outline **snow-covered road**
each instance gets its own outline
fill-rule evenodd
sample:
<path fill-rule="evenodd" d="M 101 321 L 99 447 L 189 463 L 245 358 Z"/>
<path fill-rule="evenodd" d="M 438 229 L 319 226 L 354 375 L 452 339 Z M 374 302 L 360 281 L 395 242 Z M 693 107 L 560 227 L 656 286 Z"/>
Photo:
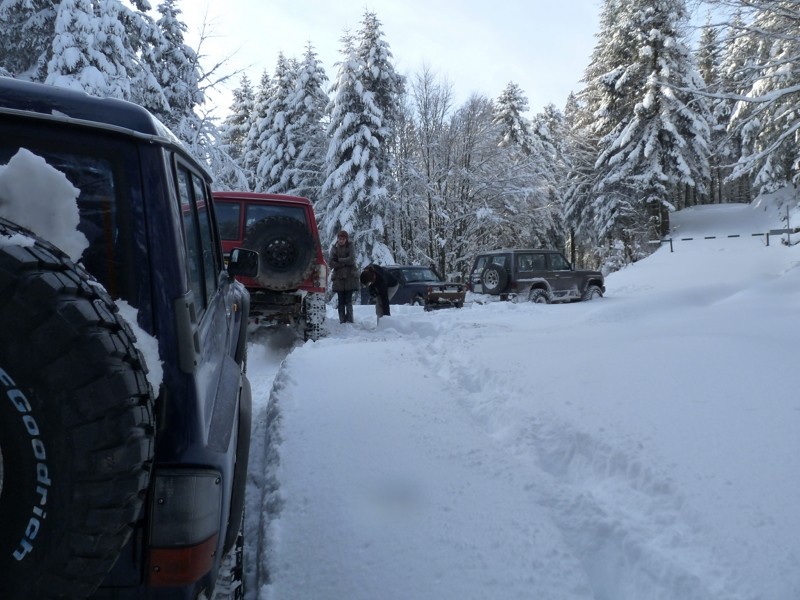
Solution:
<path fill-rule="evenodd" d="M 800 405 L 796 390 L 797 333 L 800 329 L 800 247 L 765 246 L 759 239 L 687 242 L 671 253 L 666 246 L 648 259 L 610 277 L 605 299 L 568 305 L 494 303 L 429 313 L 415 307 L 399 307 L 377 327 L 371 307 L 357 307 L 355 326 L 331 324 L 328 338 L 294 348 L 289 338 L 251 343 L 249 363 L 257 409 L 248 506 L 249 597 L 263 599 L 556 599 L 783 600 L 800 597 Z M 714 223 L 721 227 L 755 228 L 749 207 L 720 207 Z M 692 217 L 708 217 L 700 208 L 676 220 L 683 231 L 691 231 Z"/>

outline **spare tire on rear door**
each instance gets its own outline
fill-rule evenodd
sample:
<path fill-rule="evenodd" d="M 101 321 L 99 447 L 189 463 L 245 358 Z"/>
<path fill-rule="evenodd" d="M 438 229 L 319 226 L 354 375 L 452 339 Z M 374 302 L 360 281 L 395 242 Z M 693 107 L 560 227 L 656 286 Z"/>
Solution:
<path fill-rule="evenodd" d="M 244 242 L 244 247 L 259 252 L 259 272 L 256 279 L 263 288 L 276 291 L 284 291 L 298 288 L 309 276 L 313 267 L 316 250 L 314 240 L 306 225 L 299 220 L 289 217 L 276 215 L 261 219 L 248 229 Z"/>
<path fill-rule="evenodd" d="M 490 265 L 485 268 L 481 274 L 481 280 L 484 293 L 495 295 L 502 293 L 505 289 L 508 283 L 508 275 L 504 268 L 498 265 Z"/>
<path fill-rule="evenodd" d="M 134 334 L 118 314 L 116 305 L 105 291 L 55 247 L 10 222 L 0 218 L 0 490 L 0 598 L 83 598 L 91 594 L 110 570 L 131 533 L 145 498 L 154 446 L 153 404 L 143 359 L 134 346 Z"/>

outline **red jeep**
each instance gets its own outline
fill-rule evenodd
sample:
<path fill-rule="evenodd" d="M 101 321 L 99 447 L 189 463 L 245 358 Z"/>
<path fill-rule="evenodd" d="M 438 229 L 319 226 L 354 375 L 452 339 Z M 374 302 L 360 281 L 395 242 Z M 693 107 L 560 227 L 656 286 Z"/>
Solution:
<path fill-rule="evenodd" d="M 326 309 L 325 297 L 328 269 L 322 252 L 312 203 L 306 198 L 284 195 L 243 192 L 214 192 L 213 195 L 224 254 L 228 254 L 233 248 L 243 247 L 257 251 L 259 255 L 258 275 L 254 278 L 239 277 L 251 294 L 250 324 L 255 327 L 285 324 L 295 327 L 304 339 L 318 340 L 322 333 Z"/>

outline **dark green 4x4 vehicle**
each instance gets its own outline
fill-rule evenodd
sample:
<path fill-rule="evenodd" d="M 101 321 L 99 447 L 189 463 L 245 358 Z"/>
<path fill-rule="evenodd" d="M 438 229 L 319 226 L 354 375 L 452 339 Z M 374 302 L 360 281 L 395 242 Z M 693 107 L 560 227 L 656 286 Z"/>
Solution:
<path fill-rule="evenodd" d="M 157 120 L 136 104 L 0 77 L 0 343 L 0 597 L 4 600 L 56 598 L 210 598 L 223 587 L 224 597 L 241 598 L 243 508 L 250 434 L 251 399 L 245 364 L 249 295 L 233 275 L 255 275 L 259 255 L 248 250 L 234 251 L 225 270 L 207 172 Z M 57 247 L 58 241 L 31 223 L 71 229 L 87 243 L 76 254 Z M 57 223 L 64 201 L 73 202 L 75 223 Z M 43 184 L 50 178 L 62 182 L 50 188 Z M 152 344 L 142 352 L 144 338 Z"/>
<path fill-rule="evenodd" d="M 522 299 L 539 303 L 564 302 L 587 300 L 602 296 L 605 292 L 604 277 L 599 271 L 576 270 L 559 251 L 539 249 L 499 249 L 478 254 L 474 261 L 469 277 L 470 288 L 472 292 L 500 296 L 504 299 Z"/>

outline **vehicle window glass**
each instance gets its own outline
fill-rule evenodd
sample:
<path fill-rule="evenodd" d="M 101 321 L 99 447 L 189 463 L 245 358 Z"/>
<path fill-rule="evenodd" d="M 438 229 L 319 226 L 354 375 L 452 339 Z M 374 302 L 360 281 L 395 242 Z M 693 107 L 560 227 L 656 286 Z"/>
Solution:
<path fill-rule="evenodd" d="M 438 281 L 439 278 L 432 269 L 423 268 L 421 269 L 407 269 L 403 271 L 406 282 L 410 283 L 424 281 Z"/>
<path fill-rule="evenodd" d="M 505 255 L 496 255 L 491 258 L 490 264 L 495 265 L 502 267 L 506 266 L 508 257 Z"/>
<path fill-rule="evenodd" d="M 484 256 L 480 256 L 482 257 L 478 257 L 473 270 L 473 273 L 476 273 L 482 271 L 485 267 L 487 263 L 488 257 Z"/>
<path fill-rule="evenodd" d="M 237 240 L 242 238 L 240 231 L 240 226 L 241 204 L 234 202 L 215 201 L 215 208 L 221 239 L 226 240 Z"/>
<path fill-rule="evenodd" d="M 570 265 L 563 256 L 559 254 L 550 254 L 550 268 L 553 270 L 570 270 Z"/>
<path fill-rule="evenodd" d="M 221 267 L 219 253 L 212 216 L 212 212 L 209 207 L 211 201 L 202 179 L 196 172 L 191 174 L 198 217 L 203 266 L 205 277 L 205 288 L 207 304 L 216 290 L 218 277 Z"/>
<path fill-rule="evenodd" d="M 547 269 L 546 260 L 546 256 L 541 253 L 538 253 L 530 255 L 531 261 L 531 266 L 530 270 L 535 271 L 542 271 Z"/>
<path fill-rule="evenodd" d="M 203 256 L 200 233 L 196 209 L 193 198 L 191 175 L 186 168 L 178 167 L 178 185 L 181 213 L 183 217 L 184 235 L 187 257 L 188 276 L 190 289 L 194 294 L 197 305 L 204 308 L 206 298 L 203 271 Z"/>
<path fill-rule="evenodd" d="M 23 148 L 44 159 L 47 164 L 61 172 L 79 191 L 77 202 L 79 213 L 78 228 L 90 243 L 78 262 L 102 284 L 113 298 L 122 298 L 135 304 L 136 292 L 135 276 L 133 270 L 129 268 L 132 261 L 128 187 L 120 180 L 124 178 L 122 164 L 124 157 L 105 148 L 101 151 L 96 144 L 86 148 L 72 139 L 62 141 L 55 132 L 51 132 L 49 139 L 38 142 L 28 135 L 25 140 L 16 140 L 13 135 L 5 135 L 0 138 L 0 164 L 5 165 Z"/>
<path fill-rule="evenodd" d="M 523 272 L 531 271 L 533 266 L 533 256 L 530 254 L 518 254 L 516 257 L 517 267 L 516 267 L 518 271 Z"/>
<path fill-rule="evenodd" d="M 277 215 L 290 217 L 308 225 L 306 218 L 306 212 L 303 207 L 299 206 L 265 205 L 248 205 L 246 209 L 246 222 L 244 226 L 249 227 L 264 218 Z"/>

